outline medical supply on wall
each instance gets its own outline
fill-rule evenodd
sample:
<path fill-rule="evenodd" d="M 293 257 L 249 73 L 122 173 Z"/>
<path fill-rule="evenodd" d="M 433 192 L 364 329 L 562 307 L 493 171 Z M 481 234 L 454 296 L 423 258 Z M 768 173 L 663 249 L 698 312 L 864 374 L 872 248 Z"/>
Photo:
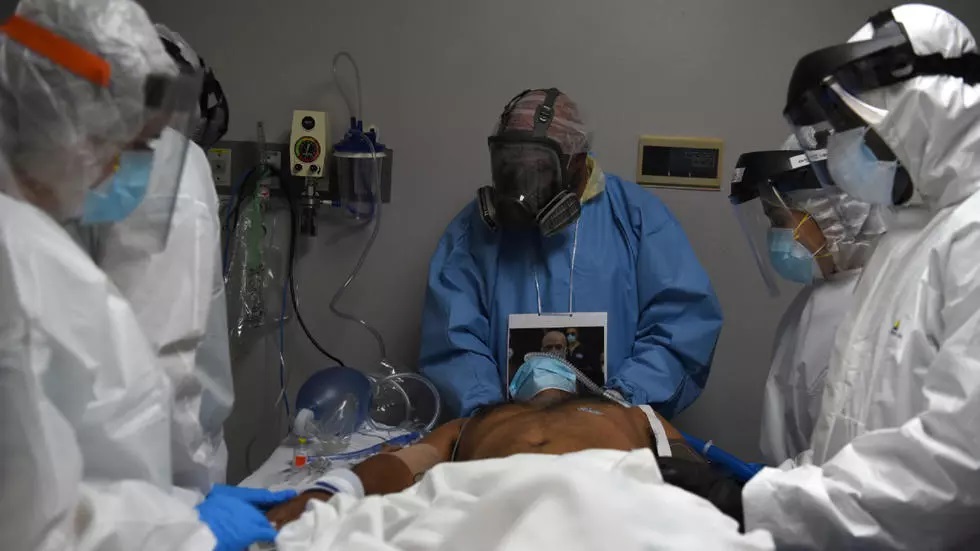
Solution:
<path fill-rule="evenodd" d="M 364 132 L 363 121 L 351 117 L 350 126 L 343 139 L 334 145 L 333 161 L 340 204 L 355 220 L 370 219 L 374 217 L 375 193 L 380 194 L 383 181 L 376 186 L 375 183 L 380 181 L 384 158 L 386 157 L 385 146 L 379 142 L 376 128 Z"/>
<path fill-rule="evenodd" d="M 325 161 L 327 157 L 325 148 L 329 134 L 329 119 L 326 113 L 321 111 L 294 110 L 293 115 L 290 139 L 290 160 L 291 174 L 295 176 L 313 178 L 322 178 L 327 171 Z"/>
<path fill-rule="evenodd" d="M 329 120 L 326 113 L 320 111 L 294 110 L 289 150 L 291 175 L 295 177 L 304 177 L 304 181 L 301 196 L 300 232 L 304 235 L 315 236 L 317 232 L 317 215 L 321 200 L 319 190 L 319 182 L 327 173 L 326 161 L 327 157 L 326 146 L 329 133 Z"/>
<path fill-rule="evenodd" d="M 352 118 L 352 126 L 348 133 L 351 140 L 360 139 L 370 152 L 370 156 L 361 158 L 351 164 L 361 167 L 358 179 L 360 184 L 371 181 L 369 177 L 366 181 L 364 175 L 373 176 L 373 187 L 367 190 L 373 200 L 372 217 L 366 220 L 374 222 L 374 226 L 361 254 L 344 283 L 333 296 L 330 303 L 330 310 L 337 316 L 348 321 L 359 324 L 373 336 L 378 345 L 380 357 L 379 364 L 387 374 L 394 374 L 399 371 L 388 358 L 384 340 L 379 331 L 362 319 L 339 309 L 338 304 L 346 291 L 357 277 L 373 246 L 381 227 L 382 213 L 381 191 L 382 187 L 382 166 L 384 157 L 375 149 L 375 139 L 362 132 L 363 122 L 361 87 L 359 70 L 355 61 L 348 52 L 339 52 L 333 59 L 332 67 L 333 73 Z M 338 74 L 338 63 L 341 58 L 347 58 L 354 70 L 358 101 L 355 113 L 349 97 L 340 84 Z M 370 171 L 363 168 L 365 163 L 372 163 L 376 166 Z M 383 147 L 382 143 L 377 146 Z"/>
<path fill-rule="evenodd" d="M 688 444 L 710 462 L 728 472 L 736 479 L 742 482 L 747 482 L 759 472 L 765 466 L 758 463 L 748 463 L 741 460 L 722 449 L 714 445 L 712 441 L 705 441 L 686 433 L 682 433 Z"/>
<path fill-rule="evenodd" d="M 284 314 L 279 306 L 278 291 L 285 278 L 280 268 L 283 261 L 281 246 L 284 231 L 276 217 L 271 215 L 270 195 L 266 177 L 272 174 L 267 167 L 257 166 L 235 185 L 235 193 L 228 205 L 225 216 L 224 274 L 229 296 L 237 298 L 228 305 L 233 316 L 230 329 L 233 337 L 240 338 L 248 331 L 277 323 Z"/>
<path fill-rule="evenodd" d="M 351 116 L 350 126 L 331 161 L 325 141 L 329 135 L 329 120 L 325 112 L 295 111 L 293 119 L 288 174 L 280 173 L 278 167 L 259 159 L 259 164 L 234 186 L 225 218 L 231 237 L 224 262 L 227 271 L 242 281 L 240 312 L 235 329 L 238 333 L 267 324 L 278 323 L 280 391 L 277 401 L 293 419 L 297 432 L 333 443 L 344 440 L 375 416 L 381 421 L 396 425 L 432 428 L 439 414 L 438 392 L 427 380 L 410 373 L 400 373 L 388 358 L 384 341 L 379 331 L 357 316 L 340 309 L 339 303 L 360 272 L 380 231 L 382 178 L 390 172 L 390 163 L 385 165 L 388 152 L 373 127 L 366 128 L 361 118 L 360 83 L 358 68 L 348 53 L 342 51 L 333 59 L 335 77 L 339 61 L 346 56 L 356 73 L 358 102 L 355 110 L 338 78 L 338 87 L 343 94 Z M 374 376 L 358 383 L 343 361 L 323 347 L 300 313 L 299 286 L 294 273 L 297 256 L 297 242 L 300 235 L 316 235 L 317 211 L 322 206 L 334 207 L 362 226 L 374 225 L 361 254 L 345 281 L 334 294 L 328 306 L 336 316 L 363 326 L 377 340 L 380 357 L 377 366 L 367 366 L 362 372 Z M 338 377 L 344 372 L 343 380 L 325 380 L 317 383 L 320 372 L 310 378 L 308 391 L 323 400 L 315 405 L 297 404 L 293 418 L 286 393 L 285 324 L 288 306 L 292 306 L 293 313 L 305 335 L 318 351 L 341 367 L 329 377 Z M 268 215 L 269 188 L 255 183 L 268 175 L 277 178 L 289 207 L 288 251 L 284 272 L 280 277 L 275 259 L 266 258 L 272 241 L 267 235 L 280 217 Z M 340 200 L 322 201 L 319 184 L 326 175 L 335 175 L 334 187 Z M 414 405 L 404 387 L 411 379 L 424 386 L 431 392 L 413 392 Z M 259 153 L 265 151 L 264 136 L 259 131 Z M 273 301 L 267 292 L 270 288 L 278 291 Z M 301 390 L 299 400 L 305 401 L 310 398 Z M 429 393 L 435 397 L 427 409 Z M 418 408 L 419 396 L 424 404 Z M 327 171 L 334 163 L 336 170 Z"/>

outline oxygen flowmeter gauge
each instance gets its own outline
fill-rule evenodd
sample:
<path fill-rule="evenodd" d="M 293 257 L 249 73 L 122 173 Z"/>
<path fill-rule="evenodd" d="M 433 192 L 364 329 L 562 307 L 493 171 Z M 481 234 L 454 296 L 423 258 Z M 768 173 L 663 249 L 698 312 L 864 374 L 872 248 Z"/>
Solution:
<path fill-rule="evenodd" d="M 294 110 L 293 117 L 290 144 L 290 164 L 292 176 L 320 178 L 325 176 L 327 169 L 324 149 L 329 131 L 329 121 L 326 112 L 316 111 Z"/>

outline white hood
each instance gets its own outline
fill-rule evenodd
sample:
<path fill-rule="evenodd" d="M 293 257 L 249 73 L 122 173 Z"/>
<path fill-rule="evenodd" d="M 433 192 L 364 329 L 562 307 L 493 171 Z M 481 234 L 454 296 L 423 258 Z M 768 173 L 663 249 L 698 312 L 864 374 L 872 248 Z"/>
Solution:
<path fill-rule="evenodd" d="M 888 116 L 872 127 L 889 146 L 907 170 L 917 190 L 931 209 L 938 209 L 961 202 L 980 188 L 980 86 L 969 86 L 960 78 L 945 76 L 918 76 L 902 83 L 861 94 L 861 100 L 888 111 Z M 916 54 L 923 56 L 938 53 L 949 59 L 977 50 L 976 42 L 968 28 L 951 14 L 936 7 L 920 4 L 910 4 L 893 8 L 894 19 L 904 26 Z M 848 41 L 853 42 L 871 39 L 873 32 L 872 26 L 867 24 Z"/>

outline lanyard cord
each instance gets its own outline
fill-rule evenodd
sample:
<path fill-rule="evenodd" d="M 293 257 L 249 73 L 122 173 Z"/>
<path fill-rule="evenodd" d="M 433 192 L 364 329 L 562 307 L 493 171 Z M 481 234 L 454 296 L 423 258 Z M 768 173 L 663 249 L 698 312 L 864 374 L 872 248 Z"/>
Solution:
<path fill-rule="evenodd" d="M 573 293 L 574 287 L 573 283 L 574 277 L 574 270 L 577 252 L 579 224 L 581 220 L 577 220 L 575 226 L 574 231 L 573 246 L 571 256 L 571 260 L 569 282 L 569 298 L 568 302 L 569 306 L 568 313 L 570 316 L 573 312 Z M 537 298 L 537 305 L 538 315 L 542 315 L 543 311 L 541 293 L 537 271 L 532 262 L 532 271 L 534 279 Z"/>

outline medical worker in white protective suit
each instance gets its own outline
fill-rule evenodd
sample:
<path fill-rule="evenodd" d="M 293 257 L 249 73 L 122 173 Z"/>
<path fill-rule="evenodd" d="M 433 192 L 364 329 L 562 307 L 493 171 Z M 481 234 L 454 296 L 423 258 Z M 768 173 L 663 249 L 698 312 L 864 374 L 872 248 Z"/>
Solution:
<path fill-rule="evenodd" d="M 784 548 L 976 549 L 980 544 L 980 255 L 980 62 L 974 38 L 962 23 L 937 7 L 906 5 L 877 14 L 847 43 L 802 57 L 792 76 L 786 113 L 802 145 L 827 181 L 831 180 L 855 197 L 879 204 L 902 203 L 915 190 L 932 216 L 918 234 L 874 255 L 855 291 L 854 304 L 838 331 L 820 414 L 812 439 L 813 463 L 786 472 L 765 468 L 743 490 L 746 528 L 768 528 Z"/>
<path fill-rule="evenodd" d="M 146 199 L 123 221 L 112 224 L 91 225 L 69 224 L 70 229 L 131 305 L 157 357 L 157 366 L 170 379 L 174 396 L 171 433 L 174 485 L 207 493 L 213 484 L 225 482 L 228 457 L 222 426 L 232 409 L 234 394 L 229 349 L 224 282 L 220 265 L 218 203 L 209 162 L 202 147 L 186 138 L 217 140 L 227 127 L 227 105 L 212 72 L 179 34 L 157 25 L 163 46 L 179 68 L 204 70 L 204 86 L 184 137 L 172 128 L 165 129 L 155 153 L 175 157 L 166 164 L 182 162 L 178 154 L 185 155 L 175 202 L 153 201 L 154 189 L 149 188 Z M 161 252 L 146 247 L 142 241 L 140 228 L 158 216 L 160 208 L 173 211 L 167 243 Z"/>
<path fill-rule="evenodd" d="M 781 318 L 775 338 L 771 366 L 765 392 L 760 447 L 768 463 L 777 465 L 792 459 L 809 449 L 810 437 L 820 409 L 824 381 L 837 328 L 852 302 L 854 288 L 863 267 L 886 228 L 880 207 L 856 200 L 837 188 L 823 187 L 794 136 L 779 151 L 752 151 L 739 157 L 732 180 L 730 200 L 749 241 L 763 277 L 773 294 L 777 294 L 776 274 L 785 280 L 804 285 Z"/>
<path fill-rule="evenodd" d="M 259 508 L 289 496 L 216 485 L 207 496 L 174 487 L 171 459 L 172 387 L 159 367 L 132 309 L 103 271 L 75 244 L 61 225 L 76 220 L 91 224 L 120 222 L 145 201 L 155 206 L 129 236 L 149 250 L 162 251 L 170 228 L 180 171 L 185 151 L 169 136 L 186 127 L 200 90 L 200 74 L 179 74 L 160 43 L 143 9 L 129 0 L 23 0 L 15 15 L 0 25 L 0 150 L 10 163 L 10 176 L 0 175 L 0 489 L 0 541 L 9 549 L 238 549 L 276 536 Z"/>

